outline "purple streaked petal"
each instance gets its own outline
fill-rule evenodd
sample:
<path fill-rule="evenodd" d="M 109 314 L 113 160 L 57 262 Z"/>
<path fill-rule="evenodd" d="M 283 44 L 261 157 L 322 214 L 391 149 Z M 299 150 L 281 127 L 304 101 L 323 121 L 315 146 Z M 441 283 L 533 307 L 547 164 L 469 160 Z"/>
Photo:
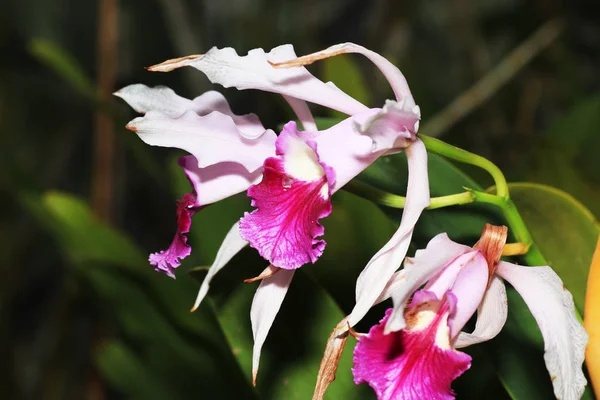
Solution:
<path fill-rule="evenodd" d="M 261 350 L 271 327 L 284 299 L 294 274 L 295 270 L 280 270 L 278 273 L 269 278 L 262 280 L 254 296 L 251 308 L 251 320 L 254 342 L 252 360 L 252 366 L 253 384 L 256 385 L 256 377 L 258 372 Z"/>
<path fill-rule="evenodd" d="M 276 47 L 266 54 L 263 49 L 253 49 L 245 56 L 239 56 L 234 49 L 230 48 L 219 49 L 214 47 L 203 55 L 184 57 L 180 59 L 170 60 L 150 68 L 154 71 L 167 71 L 186 66 L 191 66 L 203 72 L 211 82 L 220 84 L 227 88 L 234 87 L 240 90 L 249 89 L 256 89 L 280 94 L 322 105 L 350 115 L 367 110 L 367 107 L 334 86 L 328 85 L 316 78 L 304 67 L 286 68 L 274 68 L 269 62 L 278 62 L 296 58 L 293 46 L 288 44 Z"/>
<path fill-rule="evenodd" d="M 582 370 L 588 336 L 582 325 L 577 319 L 572 295 L 564 286 L 557 274 L 549 267 L 523 267 L 500 261 L 497 266 L 496 272 L 513 286 L 522 297 L 537 322 L 544 339 L 545 348 L 544 359 L 552 381 L 555 396 L 563 400 L 573 400 L 580 399 L 587 383 Z"/>
<path fill-rule="evenodd" d="M 239 230 L 239 226 L 236 222 L 229 231 L 226 236 L 218 251 L 214 261 L 201 285 L 200 289 L 192 309 L 192 311 L 197 309 L 205 297 L 208 292 L 211 280 L 232 258 L 249 243 L 240 237 Z"/>
<path fill-rule="evenodd" d="M 203 168 L 199 168 L 197 159 L 190 154 L 189 156 L 184 156 L 179 159 L 179 165 L 184 168 L 185 174 L 193 186 L 196 193 L 199 193 L 197 200 L 198 205 L 207 205 L 221 200 L 236 194 L 246 191 L 250 185 L 259 182 L 263 172 L 260 169 L 252 173 L 248 172 L 242 165 L 234 162 L 223 162 L 208 166 Z"/>
<path fill-rule="evenodd" d="M 457 337 L 454 344 L 455 348 L 461 348 L 486 341 L 491 339 L 498 335 L 504 326 L 508 315 L 508 305 L 505 285 L 500 277 L 494 276 L 481 304 L 478 309 L 477 319 L 475 328 L 472 333 L 460 332 Z"/>
<path fill-rule="evenodd" d="M 152 253 L 149 257 L 149 263 L 154 266 L 156 271 L 164 273 L 170 277 L 175 279 L 174 269 L 182 265 L 180 261 L 191 254 L 191 247 L 187 243 L 187 238 L 186 234 L 189 232 L 191 225 L 191 219 L 195 212 L 199 209 L 195 192 L 185 194 L 181 199 L 177 201 L 177 209 L 176 213 L 177 219 L 177 228 L 176 233 L 172 242 L 168 249 L 156 253 Z"/>
<path fill-rule="evenodd" d="M 375 390 L 378 400 L 455 399 L 450 386 L 453 381 L 471 366 L 471 357 L 452 348 L 449 340 L 448 315 L 453 311 L 452 294 L 450 293 L 440 301 L 434 294 L 420 291 L 414 294 L 418 301 L 407 310 L 407 318 L 410 322 L 405 329 L 387 334 L 383 332 L 392 312 L 389 308 L 379 324 L 372 327 L 366 336 L 361 337 L 354 351 L 354 380 L 356 384 L 367 383 Z"/>
<path fill-rule="evenodd" d="M 451 241 L 446 234 L 439 234 L 430 241 L 425 249 L 417 251 L 414 258 L 407 258 L 404 264 L 404 269 L 406 276 L 406 284 L 402 286 L 391 295 L 394 303 L 394 310 L 391 315 L 386 328 L 389 331 L 397 331 L 401 329 L 405 326 L 404 315 L 404 308 L 411 295 L 421 286 L 441 272 L 454 260 L 463 254 L 471 252 L 472 248 Z M 443 288 L 440 289 L 439 297 L 443 294 Z M 449 273 L 449 280 L 454 276 Z"/>
<path fill-rule="evenodd" d="M 114 93 L 114 95 L 123 99 L 135 110 L 140 113 L 144 114 L 151 111 L 158 111 L 173 118 L 179 117 L 188 110 L 193 111 L 199 115 L 204 116 L 216 111 L 231 117 L 243 136 L 247 138 L 256 138 L 262 135 L 266 130 L 261 123 L 257 116 L 253 114 L 241 115 L 237 115 L 233 113 L 226 99 L 221 93 L 214 91 L 208 91 L 192 100 L 179 96 L 170 88 L 163 86 L 159 86 L 151 88 L 142 84 L 132 84 Z"/>
<path fill-rule="evenodd" d="M 358 278 L 356 289 L 356 304 L 348 317 L 349 325 L 353 326 L 360 321 L 377 300 L 404 258 L 411 239 L 414 227 L 422 211 L 428 205 L 430 200 L 427 170 L 427 154 L 423 144 L 418 138 L 406 151 L 409 169 L 409 175 L 406 202 L 399 228 L 388 242 L 369 262 Z M 412 287 L 412 283 L 405 285 Z M 407 283 L 409 281 L 407 273 Z"/>
<path fill-rule="evenodd" d="M 267 129 L 260 138 L 254 139 L 245 138 L 230 116 L 215 111 L 205 116 L 200 116 L 193 111 L 188 110 L 178 118 L 172 118 L 167 115 L 157 111 L 150 111 L 143 117 L 139 117 L 131 121 L 126 127 L 137 133 L 140 138 L 149 145 L 178 148 L 187 151 L 196 157 L 200 168 L 222 162 L 236 162 L 242 165 L 250 172 L 256 171 L 262 164 L 265 158 L 273 155 L 276 136 L 274 132 Z"/>
<path fill-rule="evenodd" d="M 247 195 L 253 199 L 252 205 L 258 208 L 251 213 L 246 213 L 240 221 L 241 235 L 266 259 L 275 266 L 286 269 L 295 269 L 308 262 L 315 262 L 324 250 L 325 241 L 316 238 L 324 234 L 324 227 L 317 221 L 331 213 L 331 186 L 335 177 L 333 171 L 319 160 L 315 145 L 309 141 L 305 141 L 297 131 L 295 122 L 289 122 L 277 139 L 277 157 L 268 158 L 265 162 L 263 170 L 263 179 L 259 184 L 251 186 Z"/>
<path fill-rule="evenodd" d="M 225 198 L 244 191 L 254 182 L 260 179 L 261 171 L 250 173 L 240 164 L 229 162 L 219 163 L 203 168 L 198 168 L 198 162 L 194 156 L 183 156 L 177 161 L 182 168 L 193 188 L 192 192 L 185 195 L 177 203 L 177 228 L 175 236 L 169 248 L 166 250 L 151 254 L 149 258 L 150 265 L 155 266 L 155 270 L 165 273 L 169 276 L 175 278 L 174 269 L 180 266 L 182 260 L 191 254 L 191 247 L 187 243 L 186 235 L 191 228 L 192 216 L 202 207 Z"/>

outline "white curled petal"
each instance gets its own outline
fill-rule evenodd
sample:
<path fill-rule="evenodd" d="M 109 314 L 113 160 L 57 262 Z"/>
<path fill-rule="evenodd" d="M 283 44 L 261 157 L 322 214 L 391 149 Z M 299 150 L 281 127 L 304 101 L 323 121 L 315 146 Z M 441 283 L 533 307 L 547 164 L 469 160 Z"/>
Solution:
<path fill-rule="evenodd" d="M 301 57 L 289 64 L 292 65 L 306 65 L 318 60 L 335 56 L 340 54 L 353 53 L 361 54 L 365 56 L 379 68 L 390 84 L 398 101 L 404 100 L 412 107 L 415 103 L 407 83 L 406 79 L 399 69 L 384 57 L 359 45 L 352 43 L 345 43 L 332 46 L 322 51 Z"/>
<path fill-rule="evenodd" d="M 422 211 L 428 205 L 430 200 L 427 170 L 427 154 L 423 143 L 418 139 L 406 149 L 409 169 L 409 176 L 406 203 L 399 228 L 388 242 L 369 262 L 357 279 L 356 298 L 356 303 L 348 318 L 349 325 L 353 326 L 364 317 L 380 296 L 394 273 L 400 265 L 406 254 L 412 235 L 414 227 Z"/>
<path fill-rule="evenodd" d="M 251 322 L 254 339 L 252 366 L 253 384 L 256 385 L 256 377 L 258 372 L 261 350 L 271 327 L 284 299 L 287 292 L 295 271 L 281 269 L 278 273 L 269 278 L 262 280 L 254 296 L 251 308 Z"/>
<path fill-rule="evenodd" d="M 200 168 L 222 162 L 235 162 L 244 166 L 249 172 L 253 172 L 260 168 L 267 157 L 274 155 L 276 135 L 273 131 L 267 130 L 260 138 L 254 139 L 245 138 L 230 116 L 215 111 L 205 116 L 201 116 L 189 110 L 178 118 L 174 118 L 157 111 L 149 111 L 145 116 L 136 118 L 128 124 L 127 128 L 137 133 L 140 138 L 149 145 L 178 148 L 187 151 L 196 157 Z"/>
<path fill-rule="evenodd" d="M 587 382 L 582 371 L 582 364 L 584 360 L 588 336 L 581 323 L 577 319 L 572 295 L 564 286 L 557 274 L 549 267 L 523 267 L 504 262 L 499 262 L 496 272 L 512 285 L 522 297 L 529 308 L 537 323 L 544 339 L 545 350 L 544 359 L 552 380 L 555 396 L 563 400 L 576 400 L 581 398 Z"/>
<path fill-rule="evenodd" d="M 237 115 L 233 113 L 226 99 L 221 93 L 214 91 L 208 91 L 192 100 L 179 96 L 170 88 L 163 86 L 158 86 L 151 88 L 142 84 L 134 84 L 126 87 L 114 93 L 114 95 L 123 99 L 135 110 L 140 113 L 144 114 L 151 111 L 158 111 L 172 118 L 177 118 L 189 110 L 193 111 L 201 116 L 207 115 L 214 111 L 230 116 L 243 136 L 250 139 L 260 137 L 266 130 L 261 123 L 257 116 L 253 114 L 241 115 Z"/>
<path fill-rule="evenodd" d="M 365 121 L 361 123 L 356 123 L 355 128 L 359 133 L 366 135 L 372 138 L 373 142 L 373 151 L 384 149 L 401 149 L 407 147 L 414 139 L 417 131 L 420 118 L 420 112 L 418 106 L 407 107 L 405 101 L 399 102 L 387 100 L 383 108 Z"/>
<path fill-rule="evenodd" d="M 297 58 L 292 45 L 283 45 L 272 49 L 269 53 L 265 53 L 263 49 L 253 49 L 245 56 L 239 56 L 234 49 L 230 48 L 219 49 L 215 47 L 203 55 L 184 57 L 180 59 L 169 60 L 148 69 L 155 71 L 168 71 L 185 66 L 191 66 L 203 72 L 211 82 L 223 85 L 225 87 L 234 87 L 241 90 L 248 89 L 256 89 L 280 94 L 322 105 L 350 115 L 367 110 L 367 107 L 335 87 L 328 85 L 316 78 L 304 67 L 284 68 L 275 68 L 268 62 L 277 62 Z"/>
<path fill-rule="evenodd" d="M 297 99 L 293 97 L 284 95 L 283 97 L 288 103 L 291 107 L 301 123 L 304 131 L 310 131 L 315 132 L 318 130 L 315 121 L 311 112 L 308 106 L 305 101 Z"/>
<path fill-rule="evenodd" d="M 208 273 L 201 285 L 200 289 L 193 307 L 192 306 L 192 311 L 197 309 L 205 297 L 208 292 L 211 281 L 218 272 L 238 253 L 249 243 L 240 237 L 239 230 L 239 224 L 235 223 L 227 234 L 217 253 L 215 260 L 209 269 Z"/>
<path fill-rule="evenodd" d="M 454 348 L 463 348 L 475 344 L 487 341 L 497 336 L 504 326 L 508 315 L 508 307 L 506 289 L 501 277 L 495 276 L 492 280 L 488 289 L 478 310 L 475 328 L 472 333 L 460 332 L 454 344 Z"/>

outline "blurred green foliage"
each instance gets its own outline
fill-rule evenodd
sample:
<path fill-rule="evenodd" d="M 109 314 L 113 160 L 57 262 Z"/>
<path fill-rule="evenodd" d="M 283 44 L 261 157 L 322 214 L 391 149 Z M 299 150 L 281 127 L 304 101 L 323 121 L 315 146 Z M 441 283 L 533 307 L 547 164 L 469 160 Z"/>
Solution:
<path fill-rule="evenodd" d="M 399 223 L 400 211 L 377 206 L 344 191 L 333 197 L 333 214 L 324 221 L 328 249 L 318 263 L 299 271 L 264 347 L 257 388 L 250 387 L 251 332 L 248 312 L 256 284 L 239 283 L 264 269 L 265 263 L 252 249 L 244 249 L 213 282 L 209 298 L 196 313 L 189 313 L 198 285 L 188 272 L 211 263 L 227 230 L 249 208 L 249 199 L 240 194 L 198 212 L 189 238 L 195 250 L 179 270 L 176 282 L 154 272 L 147 262 L 147 253 L 166 247 L 174 230 L 174 199 L 190 189 L 173 158 L 177 152 L 147 147 L 131 133 L 119 128 L 115 151 L 115 219 L 111 224 L 97 220 L 88 202 L 91 184 L 94 113 L 108 112 L 120 128 L 134 114 L 120 104 L 95 101 L 97 3 L 25 0 L 0 4 L 0 201 L 1 207 L 0 248 L 7 255 L 0 287 L 0 398 L 23 399 L 135 398 L 146 399 L 228 398 L 287 399 L 310 397 L 324 346 L 332 327 L 353 307 L 355 279 L 371 256 L 387 241 Z M 527 183 L 511 184 L 511 192 L 538 245 L 574 295 L 577 306 L 582 311 L 586 279 L 600 216 L 599 137 L 600 121 L 598 24 L 585 9 L 591 2 L 558 3 L 504 2 L 367 2 L 335 0 L 277 2 L 262 0 L 223 2 L 185 0 L 148 2 L 120 2 L 118 85 L 139 82 L 172 86 L 178 93 L 192 98 L 212 86 L 194 70 L 152 75 L 141 68 L 171 57 L 203 52 L 212 45 L 236 47 L 240 53 L 252 48 L 294 43 L 299 54 L 316 51 L 336 42 L 355 41 L 390 58 L 404 71 L 423 112 L 423 123 L 479 78 L 542 22 L 558 14 L 566 20 L 566 33 L 481 108 L 446 131 L 443 139 L 485 156 L 500 165 L 510 181 L 539 182 L 559 189 Z M 510 313 L 506 328 L 495 340 L 466 350 L 473 356 L 473 367 L 453 385 L 460 398 L 547 399 L 553 394 L 543 362 L 543 346 L 537 326 L 517 293 L 509 289 Z M 474 244 L 486 222 L 503 223 L 499 214 L 491 208 L 473 205 L 426 211 L 416 228 L 411 253 L 441 231 L 466 244 Z M 310 67 L 314 73 L 374 107 L 391 95 L 386 82 L 364 58 L 344 55 Z M 437 196 L 488 187 L 492 183 L 483 172 L 429 155 L 431 194 Z M 283 101 L 270 94 L 219 89 L 225 93 L 237 113 L 256 112 L 267 126 L 275 127 L 294 117 Z M 400 154 L 381 159 L 358 178 L 396 194 L 405 193 L 407 174 L 405 157 Z M 354 387 L 350 370 L 353 339 L 349 339 L 338 374 L 327 398 L 374 398 L 368 387 Z M 388 303 L 376 307 L 357 328 L 362 332 L 381 318 Z M 315 107 L 317 116 L 340 118 Z"/>

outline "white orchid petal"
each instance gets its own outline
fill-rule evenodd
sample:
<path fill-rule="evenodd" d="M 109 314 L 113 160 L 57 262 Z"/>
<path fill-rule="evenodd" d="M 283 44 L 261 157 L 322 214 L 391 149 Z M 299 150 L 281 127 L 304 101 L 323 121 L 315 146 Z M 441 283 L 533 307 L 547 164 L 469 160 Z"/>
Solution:
<path fill-rule="evenodd" d="M 137 133 L 140 138 L 149 145 L 178 148 L 186 151 L 195 156 L 198 161 L 198 166 L 201 168 L 221 162 L 235 162 L 244 166 L 249 172 L 253 172 L 260 168 L 267 157 L 274 155 L 276 135 L 273 131 L 267 129 L 260 138 L 250 139 L 243 137 L 242 133 L 231 117 L 216 111 L 204 116 L 200 116 L 193 111 L 189 110 L 179 117 L 173 118 L 158 111 L 149 111 L 145 116 L 136 118 L 128 124 L 127 128 Z"/>
<path fill-rule="evenodd" d="M 259 183 L 262 178 L 262 171 L 259 169 L 253 172 L 249 172 L 240 164 L 233 162 L 220 162 L 204 168 L 199 168 L 197 159 L 191 155 L 180 157 L 179 163 L 193 187 L 196 194 L 197 206 L 203 206 L 214 203 L 239 193 L 246 191 L 250 185 Z"/>
<path fill-rule="evenodd" d="M 475 344 L 487 341 L 497 336 L 505 324 L 508 314 L 508 307 L 506 289 L 501 277 L 495 276 L 492 280 L 488 289 L 478 310 L 476 325 L 473 333 L 460 332 L 454 344 L 455 348 L 463 348 Z"/>
<path fill-rule="evenodd" d="M 477 250 L 468 263 L 460 270 L 451 289 L 452 293 L 456 296 L 457 302 L 456 309 L 453 315 L 449 317 L 448 321 L 451 337 L 456 336 L 477 310 L 482 301 L 486 291 L 489 278 L 489 269 L 488 264 L 484 256 Z"/>
<path fill-rule="evenodd" d="M 262 280 L 254 296 L 251 308 L 251 322 L 254 339 L 252 362 L 252 366 L 253 384 L 256 385 L 256 377 L 258 372 L 261 350 L 271 327 L 284 299 L 287 292 L 295 271 L 282 269 L 276 274 L 269 278 Z"/>
<path fill-rule="evenodd" d="M 356 303 L 348 318 L 349 323 L 352 327 L 363 318 L 380 296 L 388 282 L 400 265 L 406 254 L 412 235 L 414 227 L 422 211 L 428 205 L 430 200 L 427 170 L 427 154 L 423 143 L 418 139 L 406 149 L 409 169 L 409 176 L 406 203 L 399 228 L 388 242 L 369 262 L 358 278 L 356 292 Z"/>
<path fill-rule="evenodd" d="M 123 99 L 135 110 L 140 113 L 144 114 L 151 111 L 158 111 L 173 118 L 177 118 L 189 110 L 193 111 L 201 116 L 207 115 L 214 111 L 230 116 L 233 120 L 236 126 L 244 137 L 251 139 L 260 137 L 266 130 L 261 123 L 257 116 L 253 114 L 241 115 L 237 115 L 233 113 L 226 99 L 221 93 L 214 91 L 208 91 L 193 100 L 187 99 L 178 95 L 170 88 L 163 86 L 158 86 L 151 88 L 142 84 L 132 84 L 114 93 L 114 95 Z"/>
<path fill-rule="evenodd" d="M 170 60 L 149 69 L 155 71 L 168 71 L 185 66 L 191 66 L 203 72 L 211 82 L 223 85 L 225 87 L 234 87 L 241 90 L 248 89 L 255 89 L 277 93 L 318 104 L 337 110 L 350 115 L 367 110 L 367 107 L 335 87 L 328 85 L 316 78 L 304 67 L 286 68 L 274 68 L 271 63 L 297 58 L 292 45 L 283 45 L 272 49 L 269 53 L 265 53 L 263 49 L 253 49 L 245 56 L 239 56 L 234 49 L 230 48 L 219 49 L 214 47 L 203 55 L 185 57 L 180 59 Z"/>
<path fill-rule="evenodd" d="M 402 270 L 394 273 L 392 277 L 388 282 L 385 287 L 383 291 L 377 299 L 374 304 L 378 304 L 390 298 L 396 291 L 401 290 L 402 285 L 404 285 L 406 280 L 406 275 L 404 270 Z"/>
<path fill-rule="evenodd" d="M 192 101 L 183 97 L 179 96 L 171 89 L 165 86 L 158 86 L 151 88 L 142 84 L 132 84 L 121 89 L 113 94 L 123 99 L 138 113 L 144 114 L 150 111 L 159 111 L 172 117 L 178 117 L 186 111 L 192 108 Z"/>
<path fill-rule="evenodd" d="M 473 251 L 470 247 L 459 244 L 449 239 L 447 234 L 443 233 L 436 236 L 430 241 L 425 249 L 417 251 L 414 258 L 407 258 L 404 264 L 404 271 L 406 275 L 406 284 L 392 294 L 394 308 L 388 320 L 385 328 L 386 332 L 393 332 L 405 328 L 404 312 L 406 305 L 412 294 L 428 281 L 440 273 L 449 264 L 464 254 L 470 253 Z"/>
<path fill-rule="evenodd" d="M 200 289 L 193 307 L 191 311 L 195 311 L 199 306 L 208 292 L 211 280 L 232 258 L 249 243 L 240 237 L 239 230 L 239 226 L 236 222 L 229 231 L 226 236 L 217 253 L 215 260 L 209 269 L 208 273 L 201 285 Z"/>
<path fill-rule="evenodd" d="M 522 297 L 537 322 L 544 339 L 545 348 L 544 359 L 552 380 L 555 396 L 563 400 L 576 400 L 581 398 L 587 382 L 584 376 L 582 369 L 588 337 L 586 331 L 577 319 L 572 295 L 564 286 L 557 274 L 549 267 L 523 267 L 504 262 L 499 262 L 496 272 L 512 285 Z"/>

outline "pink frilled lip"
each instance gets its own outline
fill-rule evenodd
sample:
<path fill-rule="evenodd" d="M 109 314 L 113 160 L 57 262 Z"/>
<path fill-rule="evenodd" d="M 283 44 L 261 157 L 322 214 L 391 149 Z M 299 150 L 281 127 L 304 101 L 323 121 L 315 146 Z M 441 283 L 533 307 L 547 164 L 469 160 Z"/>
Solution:
<path fill-rule="evenodd" d="M 314 263 L 321 255 L 326 245 L 325 241 L 317 237 L 324 235 L 324 228 L 318 221 L 330 214 L 332 208 L 330 199 L 335 178 L 334 171 L 319 160 L 318 152 L 316 144 L 298 131 L 295 122 L 288 122 L 276 142 L 276 157 L 267 158 L 264 164 L 262 181 L 248 189 L 248 196 L 252 198 L 252 206 L 257 207 L 253 212 L 245 214 L 240 221 L 240 232 L 242 237 L 266 259 L 272 264 L 285 269 L 296 269 L 309 262 Z"/>
<path fill-rule="evenodd" d="M 389 308 L 379 324 L 372 327 L 366 336 L 361 337 L 354 351 L 354 380 L 356 384 L 367 383 L 375 390 L 378 400 L 454 399 L 454 394 L 450 387 L 452 382 L 470 367 L 471 357 L 464 353 L 454 350 L 450 344 L 448 317 L 455 311 L 456 299 L 450 291 L 440 301 L 432 292 L 418 291 L 415 295 L 406 313 L 407 328 L 384 335 L 384 327 L 393 310 Z"/>

